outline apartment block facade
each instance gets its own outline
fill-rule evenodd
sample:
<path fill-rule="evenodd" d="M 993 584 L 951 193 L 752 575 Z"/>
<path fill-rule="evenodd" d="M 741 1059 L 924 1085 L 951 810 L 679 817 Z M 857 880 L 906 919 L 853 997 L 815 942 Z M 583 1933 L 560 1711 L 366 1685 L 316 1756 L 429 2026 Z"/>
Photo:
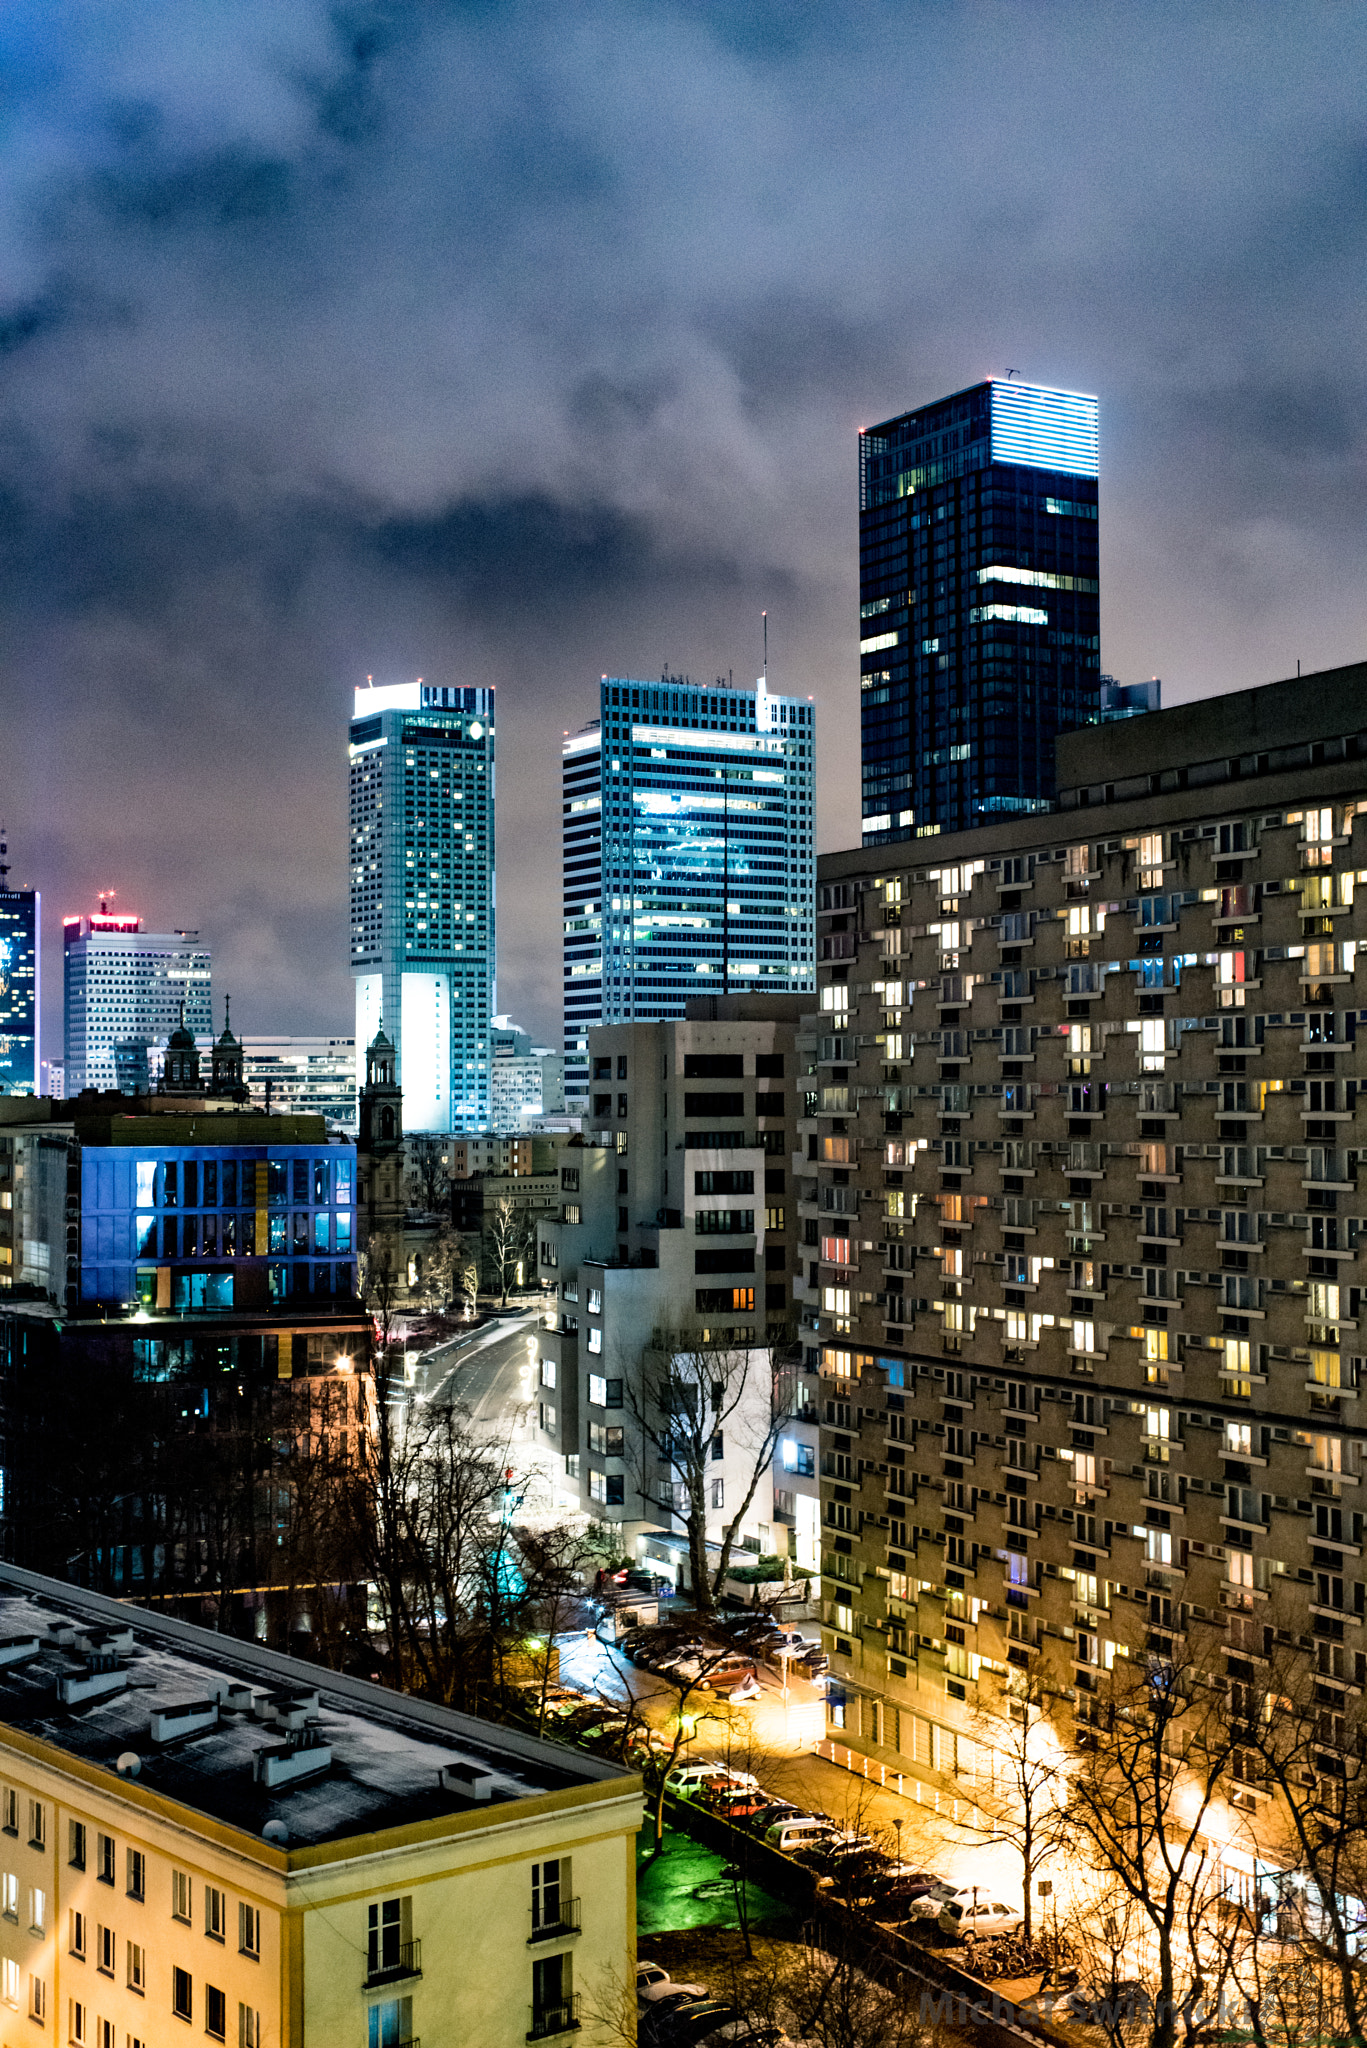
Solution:
<path fill-rule="evenodd" d="M 191 2036 L 240 2048 L 394 2048 L 478 2042 L 501 2048 L 571 2036 L 593 2048 L 616 2037 L 606 2019 L 634 1960 L 634 1833 L 641 1816 L 640 1781 L 616 1766 L 4 1565 L 0 1569 L 0 1898 L 0 2038 L 144 2048 Z"/>
<path fill-rule="evenodd" d="M 590 1088 L 585 1130 L 561 1148 L 557 1215 L 539 1225 L 537 1266 L 546 1300 L 539 1364 L 541 1437 L 561 1456 L 586 1512 L 621 1526 L 624 1544 L 675 1526 L 678 1476 L 652 1448 L 642 1417 L 647 1374 L 664 1343 L 695 1341 L 744 1364 L 745 1399 L 716 1436 L 709 1478 L 709 1538 L 730 1521 L 755 1469 L 755 1447 L 768 1429 L 775 1384 L 792 1417 L 747 1513 L 743 1533 L 749 1547 L 768 1552 L 794 1532 L 794 1554 L 814 1564 L 817 1515 L 814 1349 L 804 1350 L 799 1329 L 802 1253 L 792 1183 L 798 1100 L 794 1087 L 800 1014 L 810 997 L 737 996 L 694 1000 L 685 1020 L 603 1026 L 588 1033 Z"/>
<path fill-rule="evenodd" d="M 1325 1770 L 1348 1704 L 1367 1680 L 1367 1575 L 1363 1569 L 1363 1182 L 1362 1053 L 1367 1027 L 1367 664 L 1073 733 L 1058 742 L 1058 809 L 977 830 L 828 856 L 818 864 L 820 1034 L 801 1208 L 819 1220 L 824 1606 L 832 1733 L 889 1770 L 971 1792 L 1010 1673 L 1042 1671 L 1063 1715 L 1085 1732 L 1102 1675 L 1119 1657 L 1166 1653 L 1196 1623 L 1218 1633 L 1231 1687 L 1275 1652 L 1301 1656 L 1322 1700 Z M 1256 1814 L 1264 1795 L 1251 1765 L 1233 1800 Z"/>

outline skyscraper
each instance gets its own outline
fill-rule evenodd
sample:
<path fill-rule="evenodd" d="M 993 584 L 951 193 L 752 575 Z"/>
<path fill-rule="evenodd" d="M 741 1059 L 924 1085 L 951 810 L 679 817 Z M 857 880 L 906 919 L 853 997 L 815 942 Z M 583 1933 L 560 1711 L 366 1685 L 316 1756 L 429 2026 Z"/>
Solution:
<path fill-rule="evenodd" d="M 104 898 L 99 912 L 63 919 L 65 1095 L 70 1099 L 86 1088 L 113 1089 L 120 1085 L 119 1068 L 129 1073 L 142 1049 L 141 1074 L 146 1075 L 146 1049 L 169 1036 L 182 1020 L 191 1032 L 207 1034 L 212 1030 L 211 955 L 194 932 L 146 933 L 137 913 L 111 913 Z"/>
<path fill-rule="evenodd" d="M 689 997 L 722 992 L 797 993 L 814 987 L 813 803 L 814 712 L 806 700 L 770 695 L 762 677 L 751 691 L 718 683 L 702 689 L 677 676 L 654 683 L 603 677 L 599 717 L 563 743 L 565 1085 L 567 1097 L 581 1098 L 588 1087 L 587 1032 L 592 1025 L 683 1017 Z"/>
<path fill-rule="evenodd" d="M 860 434 L 860 642 L 864 844 L 965 829 L 1005 814 L 1046 809 L 1053 795 L 1054 736 L 1098 717 L 1099 611 L 1097 560 L 1098 408 L 1096 398 L 995 379 L 866 430 Z"/>
<path fill-rule="evenodd" d="M 417 1131 L 479 1130 L 489 1123 L 489 1036 L 494 994 L 494 692 L 485 689 L 428 685 L 418 682 L 357 690 L 350 730 L 350 841 L 351 965 L 356 987 L 356 1044 L 367 1047 L 382 1026 L 397 1052 L 406 1128 Z"/>
<path fill-rule="evenodd" d="M 39 1094 L 40 1087 L 39 1009 L 40 1005 L 40 895 L 36 891 L 9 888 L 7 846 L 4 833 L 0 829 L 0 1094 Z"/>

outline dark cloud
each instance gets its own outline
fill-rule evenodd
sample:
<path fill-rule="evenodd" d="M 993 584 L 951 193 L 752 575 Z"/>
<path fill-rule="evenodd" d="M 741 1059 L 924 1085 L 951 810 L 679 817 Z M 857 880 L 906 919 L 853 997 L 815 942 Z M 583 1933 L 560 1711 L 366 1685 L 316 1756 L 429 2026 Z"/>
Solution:
<path fill-rule="evenodd" d="M 818 699 L 824 844 L 856 833 L 854 432 L 859 425 L 1006 367 L 1102 395 L 1104 662 L 1123 676 L 1160 672 L 1178 697 L 1361 654 L 1360 556 L 1367 393 L 1359 338 L 1367 129 L 1359 103 L 1367 18 L 1308 6 L 1036 5 L 726 0 L 337 4 L 322 0 L 20 0 L 0 24 L 9 174 L 0 207 L 0 596 L 5 619 L 0 799 L 20 864 L 45 886 L 53 919 L 110 883 L 160 923 L 199 925 L 255 1029 L 334 1028 L 347 1018 L 342 746 L 351 685 L 366 674 L 447 676 L 499 686 L 501 998 L 548 1034 L 556 1028 L 558 740 L 591 711 L 599 673 L 754 673 L 765 604 L 779 680 Z"/>

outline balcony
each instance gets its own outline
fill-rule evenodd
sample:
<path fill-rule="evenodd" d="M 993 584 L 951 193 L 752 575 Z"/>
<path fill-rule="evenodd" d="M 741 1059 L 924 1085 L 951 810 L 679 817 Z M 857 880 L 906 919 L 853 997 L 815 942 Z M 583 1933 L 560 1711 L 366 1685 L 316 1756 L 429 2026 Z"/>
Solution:
<path fill-rule="evenodd" d="M 525 2038 L 530 2041 L 546 2040 L 570 2032 L 579 2030 L 581 2023 L 579 2018 L 580 1996 L 575 1994 L 551 2006 L 530 2009 L 530 2024 Z"/>
<path fill-rule="evenodd" d="M 533 1908 L 533 1926 L 527 1946 L 578 1934 L 581 1930 L 581 1900 L 575 1898 L 561 1901 L 558 1910 L 549 1915 L 538 1916 Z"/>
<path fill-rule="evenodd" d="M 378 1957 L 370 1962 L 363 1989 L 369 1989 L 422 1975 L 421 1940 L 415 1940 L 383 1949 Z"/>

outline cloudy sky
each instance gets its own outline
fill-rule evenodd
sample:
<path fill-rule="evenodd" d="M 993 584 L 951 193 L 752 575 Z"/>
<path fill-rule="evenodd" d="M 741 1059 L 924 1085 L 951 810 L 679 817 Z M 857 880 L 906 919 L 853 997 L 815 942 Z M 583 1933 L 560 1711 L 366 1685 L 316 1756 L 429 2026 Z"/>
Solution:
<path fill-rule="evenodd" d="M 0 190 L 0 801 L 20 879 L 45 891 L 48 1049 L 60 1043 L 60 920 L 107 886 L 156 925 L 200 928 L 245 1030 L 348 1031 L 344 745 L 351 686 L 368 673 L 498 686 L 500 999 L 540 1033 L 557 1034 L 558 740 L 592 710 L 599 674 L 755 674 L 766 605 L 775 684 L 817 697 L 821 846 L 857 837 L 855 430 L 1008 367 L 1101 396 L 1103 665 L 1125 679 L 1161 674 L 1170 702 L 1363 656 L 1367 9 L 1339 4 L 857 0 L 589 0 L 533 5 L 424 0 L 10 0 L 0 18 L 5 173 Z"/>

